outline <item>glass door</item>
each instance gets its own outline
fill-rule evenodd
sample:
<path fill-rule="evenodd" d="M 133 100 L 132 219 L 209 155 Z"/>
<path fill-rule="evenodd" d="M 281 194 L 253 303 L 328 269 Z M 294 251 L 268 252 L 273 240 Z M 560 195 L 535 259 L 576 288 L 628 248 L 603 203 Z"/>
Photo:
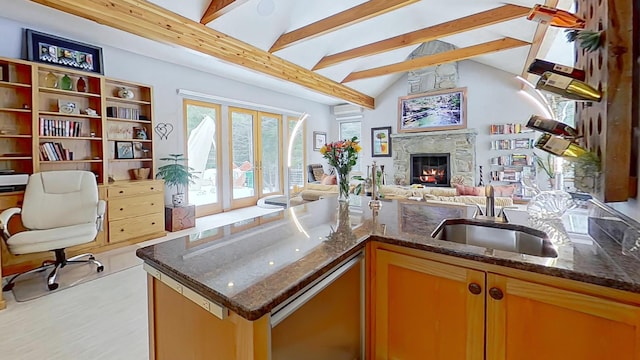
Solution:
<path fill-rule="evenodd" d="M 187 137 L 187 147 L 186 152 L 188 160 L 188 166 L 192 168 L 196 177 L 195 184 L 189 185 L 188 199 L 190 204 L 196 204 L 196 216 L 202 216 L 216 213 L 222 210 L 219 184 L 221 183 L 220 178 L 219 164 L 221 163 L 219 144 L 220 144 L 220 118 L 221 110 L 220 105 L 185 99 L 183 103 L 183 108 L 186 128 L 185 133 Z"/>
<path fill-rule="evenodd" d="M 237 208 L 255 205 L 260 197 L 272 194 L 282 194 L 282 119 L 280 115 L 265 113 L 245 109 L 229 107 L 231 149 L 230 156 L 231 183 L 232 191 L 231 208 Z"/>
<path fill-rule="evenodd" d="M 259 113 L 260 123 L 259 132 L 260 130 L 260 156 L 259 165 L 260 197 L 264 196 L 283 193 L 282 188 L 282 173 L 283 168 L 282 163 L 282 130 L 281 125 L 282 119 L 280 115 L 265 113 Z"/>

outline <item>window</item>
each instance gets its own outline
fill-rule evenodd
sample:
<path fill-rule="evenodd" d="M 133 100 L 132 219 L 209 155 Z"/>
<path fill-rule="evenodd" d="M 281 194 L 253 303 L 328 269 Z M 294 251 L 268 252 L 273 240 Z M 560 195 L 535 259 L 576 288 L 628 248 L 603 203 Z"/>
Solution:
<path fill-rule="evenodd" d="M 339 122 L 339 139 L 342 140 L 346 139 L 350 139 L 354 137 L 357 137 L 359 141 L 362 141 L 361 128 L 361 121 L 359 120 L 357 121 L 343 121 Z M 358 156 L 358 160 L 352 171 L 361 171 L 360 161 L 362 152 Z"/>
<path fill-rule="evenodd" d="M 305 183 L 306 168 L 305 149 L 305 123 L 298 130 L 293 139 L 293 145 L 291 153 L 291 165 L 288 170 L 289 171 L 288 176 L 289 187 L 291 190 L 295 186 L 304 187 Z M 291 140 L 292 133 L 297 123 L 298 118 L 292 117 L 288 117 L 288 138 Z"/>

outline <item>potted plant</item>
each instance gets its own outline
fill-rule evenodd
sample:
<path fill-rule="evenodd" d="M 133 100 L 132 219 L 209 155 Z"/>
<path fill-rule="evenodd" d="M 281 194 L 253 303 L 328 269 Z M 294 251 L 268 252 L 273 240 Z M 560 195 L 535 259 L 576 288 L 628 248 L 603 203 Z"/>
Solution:
<path fill-rule="evenodd" d="M 194 183 L 196 176 L 191 173 L 193 169 L 184 164 L 178 163 L 188 160 L 181 154 L 169 154 L 169 157 L 161 158 L 159 160 L 172 162 L 158 168 L 158 171 L 156 177 L 164 180 L 166 185 L 170 187 L 174 185 L 176 190 L 172 197 L 172 205 L 175 207 L 183 206 L 185 201 L 185 190 L 190 183 Z"/>

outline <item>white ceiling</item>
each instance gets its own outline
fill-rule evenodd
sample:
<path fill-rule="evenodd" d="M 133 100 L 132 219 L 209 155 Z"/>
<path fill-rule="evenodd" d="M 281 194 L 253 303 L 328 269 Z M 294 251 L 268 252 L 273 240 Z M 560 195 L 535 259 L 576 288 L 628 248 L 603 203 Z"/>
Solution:
<path fill-rule="evenodd" d="M 102 46 L 110 46 L 171 62 L 273 90 L 330 105 L 344 102 L 343 100 L 323 95 L 294 84 L 223 62 L 195 51 L 155 42 L 42 6 L 26 0 L 0 0 L 1 16 L 24 23 L 35 29 L 44 29 L 62 36 Z M 359 46 L 501 6 L 504 2 L 493 0 L 423 0 L 394 11 L 306 41 L 277 52 L 274 54 L 310 70 L 322 57 Z M 275 8 L 272 14 L 265 16 L 258 14 L 257 7 L 261 0 L 250 0 L 211 22 L 209 27 L 267 51 L 280 35 L 365 2 L 361 0 L 274 0 Z M 505 37 L 510 37 L 525 41 L 532 41 L 537 24 L 522 18 L 439 39 L 461 48 Z M 385 53 L 352 60 L 316 71 L 320 74 L 338 82 L 342 81 L 350 72 L 401 62 L 420 44 L 416 44 Z M 521 73 L 530 47 L 526 46 L 478 57 L 472 60 L 515 74 Z M 198 22 L 211 0 L 151 0 L 156 4 Z M 373 97 L 378 96 L 403 74 L 394 74 L 351 82 L 344 84 Z M 530 7 L 541 0 L 514 0 L 507 3 Z"/>

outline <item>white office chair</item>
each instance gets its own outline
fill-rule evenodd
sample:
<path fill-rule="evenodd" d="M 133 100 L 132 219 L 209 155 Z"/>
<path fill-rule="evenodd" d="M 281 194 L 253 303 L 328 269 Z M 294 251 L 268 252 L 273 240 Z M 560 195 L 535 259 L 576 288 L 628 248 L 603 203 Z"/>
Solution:
<path fill-rule="evenodd" d="M 73 263 L 92 263 L 97 265 L 97 272 L 103 271 L 105 267 L 89 253 L 80 255 L 67 259 L 64 250 L 68 247 L 93 241 L 101 230 L 106 206 L 105 200 L 98 200 L 98 191 L 95 175 L 87 171 L 53 171 L 37 173 L 30 176 L 24 195 L 22 208 L 10 208 L 0 213 L 0 228 L 2 237 L 4 238 L 11 253 L 17 255 L 48 251 L 55 251 L 55 260 L 47 260 L 39 267 L 13 276 L 3 288 L 3 292 L 11 290 L 17 277 L 26 274 L 43 271 L 50 267 L 54 268 L 48 276 L 48 288 L 54 291 L 59 285 L 55 282 L 59 269 Z M 9 233 L 7 224 L 12 215 L 21 214 L 22 224 L 28 230 L 14 234 Z"/>

